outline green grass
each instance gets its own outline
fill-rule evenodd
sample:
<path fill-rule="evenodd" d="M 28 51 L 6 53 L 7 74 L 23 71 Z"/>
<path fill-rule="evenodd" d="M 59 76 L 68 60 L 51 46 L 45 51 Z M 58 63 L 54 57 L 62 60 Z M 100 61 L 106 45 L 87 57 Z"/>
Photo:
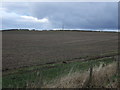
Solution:
<path fill-rule="evenodd" d="M 31 83 L 36 83 L 41 81 L 39 80 L 44 81 L 48 83 L 56 78 L 66 75 L 73 72 L 79 71 L 81 72 L 89 69 L 91 65 L 98 66 L 102 63 L 108 64 L 113 62 L 113 59 L 111 58 L 101 58 L 103 59 L 93 60 L 81 62 L 73 62 L 65 64 L 54 64 L 43 66 L 35 66 L 26 68 L 22 68 L 14 71 L 9 72 L 9 74 L 4 75 L 2 79 L 3 80 L 2 83 L 3 88 L 11 88 L 26 87 L 27 82 L 28 84 Z"/>
<path fill-rule="evenodd" d="M 0 76 L 0 90 L 2 87 L 2 76 Z"/>

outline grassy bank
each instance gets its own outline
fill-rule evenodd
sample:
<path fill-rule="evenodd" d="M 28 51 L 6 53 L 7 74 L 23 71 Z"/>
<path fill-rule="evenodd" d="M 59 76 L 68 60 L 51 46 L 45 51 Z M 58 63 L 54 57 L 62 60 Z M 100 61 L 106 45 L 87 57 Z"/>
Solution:
<path fill-rule="evenodd" d="M 64 63 L 52 64 L 44 66 L 36 66 L 24 68 L 13 71 L 11 71 L 3 75 L 3 79 L 2 77 L 3 83 L 2 81 L 3 88 L 7 88 L 6 87 L 10 88 L 15 87 L 13 88 L 26 87 L 34 87 L 38 88 L 44 86 L 46 84 L 54 83 L 53 82 L 54 80 L 58 78 L 63 77 L 66 75 L 69 75 L 70 73 L 79 72 L 83 72 L 89 70 L 90 66 L 93 65 L 94 67 L 98 67 L 99 65 L 104 64 L 104 65 L 109 64 L 115 61 L 113 59 L 112 57 L 106 57 L 104 58 L 93 60 L 78 62 Z"/>
<path fill-rule="evenodd" d="M 103 67 L 102 65 L 101 67 L 102 63 L 99 67 L 95 67 L 93 71 L 92 77 L 91 78 L 91 82 L 88 80 L 90 79 L 89 75 L 89 71 L 86 71 L 82 73 L 81 72 L 77 72 L 71 73 L 60 78 L 58 78 L 55 80 L 54 81 L 54 82 L 50 84 L 47 84 L 43 87 L 46 88 L 84 88 L 88 87 L 86 88 L 90 87 L 93 88 L 91 87 L 96 88 L 117 88 L 118 83 L 117 82 L 116 69 L 117 65 L 116 67 L 117 64 L 114 62 L 112 63 L 111 63 Z"/>

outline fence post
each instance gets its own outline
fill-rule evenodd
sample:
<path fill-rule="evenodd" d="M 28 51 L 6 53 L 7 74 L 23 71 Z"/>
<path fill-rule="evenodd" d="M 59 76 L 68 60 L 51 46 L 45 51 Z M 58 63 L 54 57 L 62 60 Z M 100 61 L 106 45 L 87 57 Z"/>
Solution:
<path fill-rule="evenodd" d="M 89 78 L 87 87 L 91 87 L 92 83 L 92 79 L 93 71 L 93 65 L 91 63 L 90 69 Z"/>
<path fill-rule="evenodd" d="M 43 83 L 43 70 L 41 68 L 40 75 L 40 89 L 42 87 Z"/>
<path fill-rule="evenodd" d="M 38 87 L 40 87 L 40 89 L 43 85 L 43 70 L 41 69 L 37 71 L 36 77 L 37 81 L 35 82 L 35 86 Z"/>
<path fill-rule="evenodd" d="M 91 64 L 89 70 L 90 70 L 89 73 L 90 71 L 89 76 L 83 85 L 83 88 L 90 88 L 92 84 L 92 79 L 93 67 L 92 63 L 89 64 Z"/>
<path fill-rule="evenodd" d="M 93 70 L 93 65 L 91 65 L 90 70 L 90 86 L 92 82 L 92 78 Z"/>

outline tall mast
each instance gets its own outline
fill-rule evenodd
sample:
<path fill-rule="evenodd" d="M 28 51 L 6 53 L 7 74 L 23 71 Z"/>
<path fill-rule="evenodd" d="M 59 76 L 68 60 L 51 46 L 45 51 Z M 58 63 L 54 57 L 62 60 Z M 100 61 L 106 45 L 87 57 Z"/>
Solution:
<path fill-rule="evenodd" d="M 62 26 L 62 30 L 64 30 L 64 19 L 63 17 Z"/>
<path fill-rule="evenodd" d="M 62 24 L 62 30 L 64 30 L 64 21 Z"/>

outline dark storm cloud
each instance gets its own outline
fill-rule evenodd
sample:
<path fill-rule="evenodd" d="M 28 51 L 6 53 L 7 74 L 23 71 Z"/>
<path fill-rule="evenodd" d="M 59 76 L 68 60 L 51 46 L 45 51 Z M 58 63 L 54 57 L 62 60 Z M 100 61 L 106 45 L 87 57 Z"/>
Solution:
<path fill-rule="evenodd" d="M 27 27 L 28 25 L 28 28 L 38 28 L 43 29 L 43 27 L 48 27 L 45 29 L 48 29 L 61 28 L 63 23 L 66 29 L 117 29 L 118 9 L 117 2 L 95 2 L 88 3 L 78 2 L 72 3 L 74 2 L 62 2 L 58 3 L 52 2 L 46 2 L 44 3 L 40 2 L 38 3 L 14 3 L 10 5 L 9 3 L 5 4 L 4 7 L 4 8 L 8 9 L 5 11 L 9 14 L 17 14 L 12 21 L 13 21 L 11 24 L 7 23 L 6 24 L 7 20 L 5 16 L 6 23 L 5 21 L 3 25 L 4 26 L 8 26 L 5 24 L 13 25 L 15 26 L 19 24 L 20 27 Z M 27 19 L 26 22 L 20 22 L 21 16 L 31 16 L 24 19 Z M 42 21 L 40 22 L 38 21 L 43 20 L 43 22 L 45 18 L 46 19 L 50 22 L 44 22 L 44 25 Z M 34 20 L 35 22 L 31 22 L 29 23 L 30 19 L 32 21 Z M 8 19 L 8 21 L 10 20 L 12 19 Z M 14 24 L 16 21 L 16 25 Z M 27 23 L 29 24 L 26 24 Z M 48 24 L 45 24 L 46 23 Z"/>

